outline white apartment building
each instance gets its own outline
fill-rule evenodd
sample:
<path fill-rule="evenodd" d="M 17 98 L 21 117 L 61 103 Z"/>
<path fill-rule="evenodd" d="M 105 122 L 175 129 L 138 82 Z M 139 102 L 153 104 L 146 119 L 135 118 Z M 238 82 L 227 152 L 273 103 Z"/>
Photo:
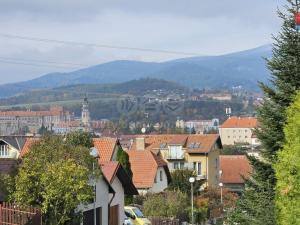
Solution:
<path fill-rule="evenodd" d="M 232 145 L 246 143 L 244 144 L 254 145 L 258 145 L 260 144 L 258 140 L 254 134 L 254 129 L 257 128 L 258 124 L 257 119 L 253 117 L 229 117 L 219 128 L 219 132 L 221 139 L 223 145 Z"/>

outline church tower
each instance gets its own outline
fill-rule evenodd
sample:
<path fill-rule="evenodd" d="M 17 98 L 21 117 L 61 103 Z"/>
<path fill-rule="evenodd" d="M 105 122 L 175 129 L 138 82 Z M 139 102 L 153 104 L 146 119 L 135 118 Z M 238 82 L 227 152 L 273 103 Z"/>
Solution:
<path fill-rule="evenodd" d="M 90 126 L 90 120 L 89 105 L 88 98 L 86 97 L 85 96 L 84 101 L 82 107 L 82 113 L 81 120 L 82 124 L 85 128 L 89 128 Z"/>

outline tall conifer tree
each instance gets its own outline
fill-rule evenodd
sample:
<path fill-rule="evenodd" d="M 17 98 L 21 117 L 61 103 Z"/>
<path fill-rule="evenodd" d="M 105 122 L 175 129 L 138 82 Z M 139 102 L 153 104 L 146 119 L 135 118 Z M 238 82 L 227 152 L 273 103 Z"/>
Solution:
<path fill-rule="evenodd" d="M 286 109 L 291 103 L 295 95 L 296 91 L 300 89 L 300 32 L 296 31 L 295 18 L 295 13 L 299 10 L 300 0 L 287 0 L 287 5 L 284 11 L 278 13 L 283 22 L 282 28 L 278 36 L 274 37 L 273 52 L 273 57 L 267 60 L 268 67 L 271 72 L 271 84 L 260 84 L 265 96 L 264 103 L 258 110 L 258 117 L 261 128 L 256 132 L 262 144 L 262 152 L 263 160 L 259 160 L 254 158 L 249 158 L 254 170 L 250 179 L 246 181 L 246 188 L 238 204 L 236 209 L 229 217 L 230 224 L 253 225 L 276 225 L 275 194 L 276 179 L 272 165 L 277 162 L 277 153 L 282 147 L 285 139 L 283 129 L 286 122 Z"/>

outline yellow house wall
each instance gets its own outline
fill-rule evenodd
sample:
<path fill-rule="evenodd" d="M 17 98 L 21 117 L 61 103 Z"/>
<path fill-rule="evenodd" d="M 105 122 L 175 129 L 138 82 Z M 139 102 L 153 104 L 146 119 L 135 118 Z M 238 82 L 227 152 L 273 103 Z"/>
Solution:
<path fill-rule="evenodd" d="M 192 163 L 197 162 L 201 162 L 201 166 L 202 174 L 203 175 L 207 176 L 207 185 L 210 186 L 218 186 L 219 182 L 219 175 L 220 165 L 219 161 L 220 149 L 219 149 L 216 144 L 207 155 L 200 155 L 186 154 L 186 158 L 187 162 Z M 217 159 L 217 164 L 216 162 Z"/>
<path fill-rule="evenodd" d="M 208 160 L 208 158 L 204 155 L 194 155 L 186 154 L 186 160 L 188 163 L 201 162 L 201 167 L 202 175 L 207 176 L 207 165 L 206 167 Z"/>

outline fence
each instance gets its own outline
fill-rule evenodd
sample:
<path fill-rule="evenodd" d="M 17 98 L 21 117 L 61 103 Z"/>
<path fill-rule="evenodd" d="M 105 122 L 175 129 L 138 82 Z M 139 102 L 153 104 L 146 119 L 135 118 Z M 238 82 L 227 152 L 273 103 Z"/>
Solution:
<path fill-rule="evenodd" d="M 159 218 L 150 218 L 152 225 L 180 225 L 179 219 L 175 219 Z"/>
<path fill-rule="evenodd" d="M 20 207 L 17 205 L 8 203 L 4 203 L 1 205 L 0 203 L 0 225 L 41 225 L 41 216 L 40 211 L 34 208 L 30 207 Z"/>

